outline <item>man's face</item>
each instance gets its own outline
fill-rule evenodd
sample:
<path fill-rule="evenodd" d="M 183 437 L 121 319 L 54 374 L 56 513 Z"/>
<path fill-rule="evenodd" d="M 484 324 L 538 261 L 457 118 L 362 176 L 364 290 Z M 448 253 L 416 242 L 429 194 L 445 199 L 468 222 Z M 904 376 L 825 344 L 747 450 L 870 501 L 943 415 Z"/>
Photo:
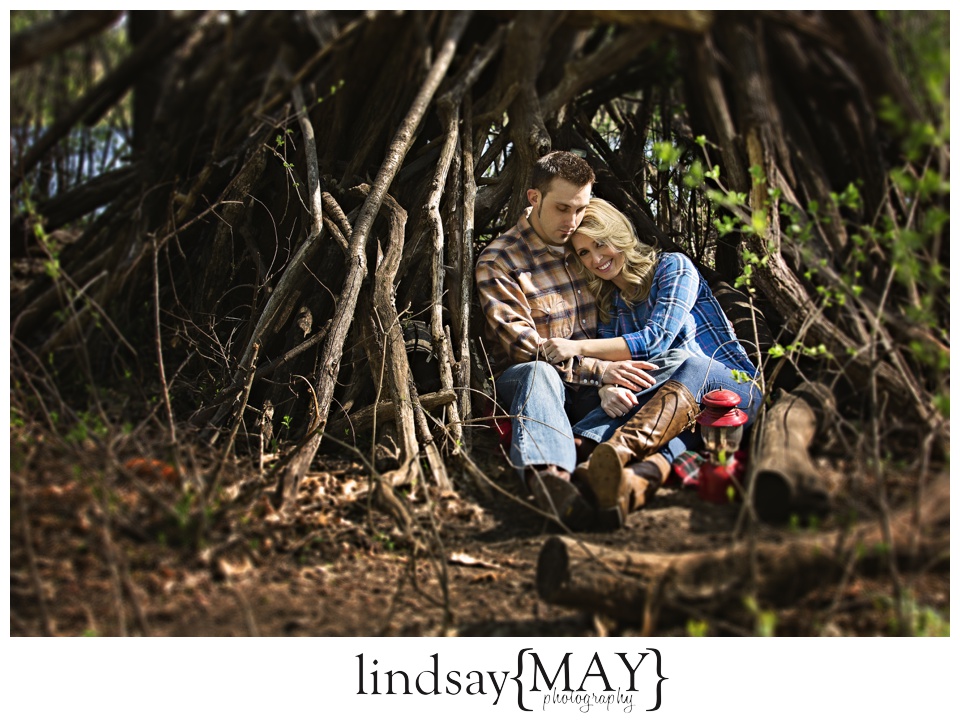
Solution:
<path fill-rule="evenodd" d="M 528 199 L 533 207 L 529 218 L 531 225 L 544 242 L 551 245 L 559 246 L 570 240 L 580 223 L 591 196 L 592 186 L 578 187 L 566 180 L 557 178 L 553 180 L 548 190 L 545 194 L 535 189 L 528 190 Z"/>

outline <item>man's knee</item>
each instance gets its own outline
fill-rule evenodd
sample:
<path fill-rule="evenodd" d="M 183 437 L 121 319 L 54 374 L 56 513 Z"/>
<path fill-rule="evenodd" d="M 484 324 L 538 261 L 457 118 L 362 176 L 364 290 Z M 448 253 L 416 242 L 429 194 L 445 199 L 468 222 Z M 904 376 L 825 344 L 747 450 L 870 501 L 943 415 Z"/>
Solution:
<path fill-rule="evenodd" d="M 553 397 L 562 403 L 564 399 L 564 385 L 557 370 L 551 365 L 541 361 L 534 361 L 512 365 L 504 372 L 497 381 L 498 397 L 504 396 L 508 399 L 522 393 L 523 396 L 540 398 Z"/>
<path fill-rule="evenodd" d="M 533 361 L 513 365 L 505 372 L 504 377 L 508 376 L 512 379 L 530 385 L 547 385 L 562 388 L 563 383 L 557 370 L 551 365 L 542 361 Z"/>

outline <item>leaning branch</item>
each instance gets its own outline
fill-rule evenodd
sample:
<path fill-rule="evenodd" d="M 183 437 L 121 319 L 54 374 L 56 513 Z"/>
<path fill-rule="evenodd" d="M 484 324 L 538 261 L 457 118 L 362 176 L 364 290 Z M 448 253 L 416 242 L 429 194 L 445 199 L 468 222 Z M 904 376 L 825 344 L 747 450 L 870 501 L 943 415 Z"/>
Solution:
<path fill-rule="evenodd" d="M 71 11 L 40 24 L 34 26 L 12 37 L 10 43 L 10 67 L 11 73 L 57 53 L 87 38 L 100 32 L 117 21 L 122 15 L 124 11 L 114 10 L 98 11 Z"/>

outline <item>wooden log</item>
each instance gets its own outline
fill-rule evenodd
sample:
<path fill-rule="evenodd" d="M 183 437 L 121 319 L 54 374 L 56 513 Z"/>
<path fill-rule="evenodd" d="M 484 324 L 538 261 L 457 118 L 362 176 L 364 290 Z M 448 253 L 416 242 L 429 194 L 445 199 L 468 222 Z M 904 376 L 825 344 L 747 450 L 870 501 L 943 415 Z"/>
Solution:
<path fill-rule="evenodd" d="M 365 344 L 368 348 L 371 368 L 377 388 L 377 397 L 385 396 L 392 401 L 399 442 L 401 462 L 416 457 L 418 446 L 412 405 L 408 397 L 410 370 L 405 342 L 393 296 L 396 274 L 402 257 L 405 239 L 404 230 L 408 213 L 389 195 L 384 195 L 383 206 L 388 222 L 388 244 L 374 275 L 370 325 L 374 333 L 373 337 L 364 336 Z M 360 185 L 358 189 L 366 195 L 370 191 L 368 185 Z"/>
<path fill-rule="evenodd" d="M 784 522 L 792 514 L 822 513 L 829 508 L 832 496 L 823 483 L 810 457 L 809 449 L 818 432 L 822 432 L 835 407 L 835 402 L 830 388 L 815 382 L 805 382 L 788 393 L 782 392 L 775 404 L 766 412 L 760 423 L 757 453 L 752 462 L 753 477 L 746 481 L 751 482 L 752 502 L 758 517 L 769 522 Z"/>
<path fill-rule="evenodd" d="M 346 428 L 354 434 L 369 430 L 375 421 L 379 424 L 394 420 L 396 408 L 391 400 L 382 400 L 377 404 L 364 407 L 347 417 L 339 417 L 331 421 L 327 426 L 327 430 L 334 436 L 339 437 L 341 432 Z M 418 396 L 419 406 L 428 411 L 448 404 L 456 399 L 456 393 L 451 389 L 447 389 Z"/>
<path fill-rule="evenodd" d="M 792 537 L 785 542 L 752 544 L 745 542 L 716 550 L 676 554 L 631 552 L 584 544 L 570 537 L 552 537 L 544 544 L 538 559 L 536 581 L 538 596 L 548 603 L 604 614 L 626 623 L 681 622 L 692 612 L 715 614 L 741 608 L 743 597 L 749 594 L 766 603 L 777 605 L 791 603 L 813 588 L 839 581 L 855 553 L 862 568 L 875 568 L 887 562 L 892 553 L 901 571 L 929 566 L 932 560 L 949 558 L 949 478 L 945 473 L 935 479 L 917 514 L 908 506 L 890 519 L 888 539 L 881 523 L 868 523 L 849 533 L 824 533 Z"/>
<path fill-rule="evenodd" d="M 439 371 L 443 387 L 452 389 L 454 385 L 453 374 L 452 348 L 443 326 L 443 304 L 445 272 L 444 267 L 444 251 L 445 247 L 443 221 L 440 212 L 440 199 L 447 182 L 458 140 L 458 129 L 460 124 L 459 105 L 440 103 L 439 110 L 442 122 L 446 128 L 439 162 L 431 182 L 429 196 L 425 209 L 429 221 L 430 235 L 433 245 L 432 267 L 431 326 L 433 345 L 438 359 Z M 447 407 L 447 416 L 457 450 L 462 439 L 462 427 L 459 409 L 452 401 Z"/>

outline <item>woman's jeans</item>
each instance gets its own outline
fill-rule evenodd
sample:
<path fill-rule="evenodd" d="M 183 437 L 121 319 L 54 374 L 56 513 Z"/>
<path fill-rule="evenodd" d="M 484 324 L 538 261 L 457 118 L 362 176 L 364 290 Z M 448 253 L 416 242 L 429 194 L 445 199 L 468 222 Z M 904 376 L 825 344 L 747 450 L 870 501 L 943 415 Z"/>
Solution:
<path fill-rule="evenodd" d="M 762 402 L 762 393 L 758 384 L 752 380 L 741 383 L 734 376 L 732 371 L 716 361 L 701 356 L 691 355 L 676 368 L 670 378 L 683 384 L 700 402 L 704 394 L 721 388 L 733 391 L 742 397 L 738 407 L 749 415 L 748 427 L 752 424 Z M 575 435 L 598 442 L 606 441 L 648 401 L 658 389 L 662 381 L 658 379 L 657 384 L 638 394 L 639 404 L 626 414 L 618 417 L 609 417 L 599 406 L 578 422 L 572 429 Z M 671 464 L 677 456 L 689 449 L 701 449 L 702 442 L 698 430 L 688 429 L 666 444 L 660 451 Z"/>
<path fill-rule="evenodd" d="M 576 422 L 592 411 L 600 411 L 598 389 L 590 386 L 575 387 L 564 384 L 555 368 L 541 360 L 510 366 L 496 381 L 497 401 L 511 414 L 512 438 L 509 457 L 514 467 L 521 471 L 528 466 L 553 464 L 569 472 L 573 471 L 576 465 L 576 450 L 571 422 Z M 660 368 L 648 372 L 657 381 L 653 388 L 669 379 L 689 354 L 683 351 L 672 351 L 649 360 Z"/>

